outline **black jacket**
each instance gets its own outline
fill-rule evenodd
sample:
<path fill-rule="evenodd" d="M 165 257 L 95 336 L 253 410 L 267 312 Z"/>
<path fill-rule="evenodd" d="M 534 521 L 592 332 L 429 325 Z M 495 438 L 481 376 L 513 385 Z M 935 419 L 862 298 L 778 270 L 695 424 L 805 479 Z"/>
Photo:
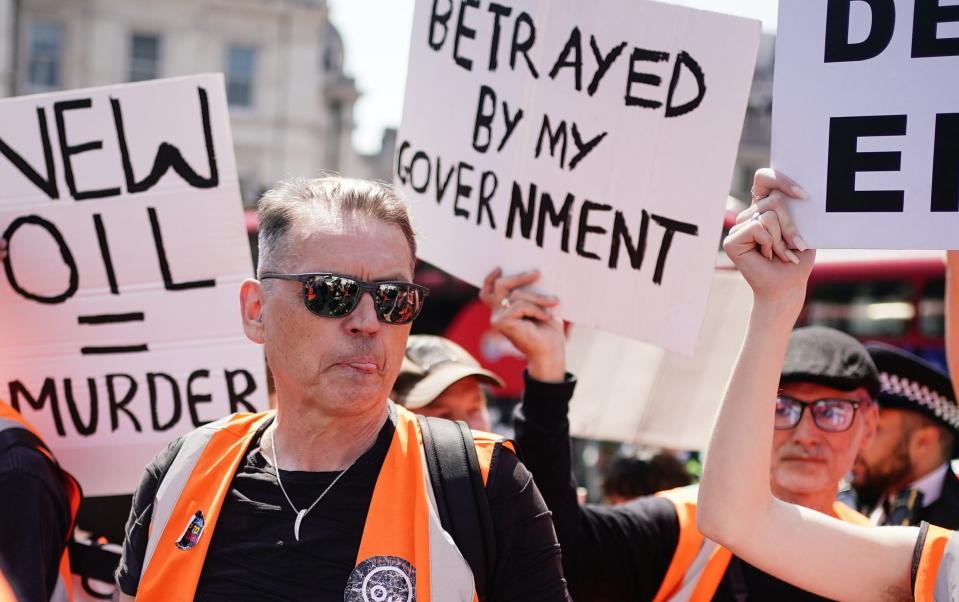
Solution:
<path fill-rule="evenodd" d="M 516 440 L 524 456 L 524 460 L 553 515 L 557 536 L 562 547 L 562 560 L 571 597 L 578 602 L 648 602 L 654 599 L 663 582 L 678 545 L 679 522 L 675 507 L 667 498 L 656 496 L 643 497 L 617 506 L 579 506 L 576 497 L 576 483 L 571 473 L 571 447 L 567 414 L 576 381 L 570 374 L 563 383 L 543 383 L 527 376 L 523 400 L 514 415 Z M 744 592 L 749 602 L 825 602 L 822 598 L 781 581 L 734 557 L 713 597 L 713 602 L 736 602 Z"/>
<path fill-rule="evenodd" d="M 940 498 L 920 511 L 917 519 L 940 527 L 952 530 L 959 530 L 959 479 L 950 467 L 945 474 L 942 494 Z"/>

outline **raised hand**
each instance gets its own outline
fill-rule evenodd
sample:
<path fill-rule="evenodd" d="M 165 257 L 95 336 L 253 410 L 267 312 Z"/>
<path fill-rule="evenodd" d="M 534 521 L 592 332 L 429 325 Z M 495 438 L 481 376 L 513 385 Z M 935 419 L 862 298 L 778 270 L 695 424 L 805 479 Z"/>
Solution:
<path fill-rule="evenodd" d="M 563 322 L 553 314 L 552 309 L 559 305 L 559 300 L 553 296 L 539 294 L 525 288 L 536 282 L 540 275 L 537 270 L 504 277 L 501 268 L 495 268 L 485 279 L 479 295 L 482 302 L 492 310 L 491 325 L 510 340 L 513 345 L 527 357 L 529 376 L 541 381 L 556 382 L 565 379 L 565 334 Z"/>
<path fill-rule="evenodd" d="M 806 193 L 787 177 L 771 169 L 763 169 L 756 172 L 753 189 L 754 200 L 752 205 L 737 216 L 737 223 L 731 230 L 724 242 L 724 250 L 749 283 L 757 301 L 779 301 L 788 300 L 801 304 L 805 294 L 805 288 L 815 257 L 815 251 L 808 249 L 789 215 L 788 204 L 796 199 L 807 198 Z"/>

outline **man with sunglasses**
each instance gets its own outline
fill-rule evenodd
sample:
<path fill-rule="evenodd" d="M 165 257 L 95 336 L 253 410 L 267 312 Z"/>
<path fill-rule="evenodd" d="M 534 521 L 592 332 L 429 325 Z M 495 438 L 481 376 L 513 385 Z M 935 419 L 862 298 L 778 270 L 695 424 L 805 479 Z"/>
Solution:
<path fill-rule="evenodd" d="M 405 205 L 391 188 L 370 182 L 330 177 L 286 182 L 265 194 L 259 205 L 259 280 L 246 280 L 240 291 L 241 316 L 247 337 L 264 347 L 276 385 L 277 411 L 230 416 L 183 436 L 153 460 L 135 496 L 117 580 L 125 599 L 152 600 L 402 600 L 406 601 L 487 600 L 567 600 L 558 547 L 546 508 L 527 471 L 502 439 L 475 432 L 473 439 L 489 509 L 488 575 L 475 577 L 439 521 L 422 446 L 420 426 L 411 413 L 387 400 L 402 363 L 411 324 L 421 310 L 428 289 L 412 283 L 416 246 Z"/>
<path fill-rule="evenodd" d="M 529 360 L 525 394 L 514 420 L 517 441 L 551 512 L 563 553 L 564 570 L 572 598 L 585 601 L 750 600 L 818 601 L 823 599 L 767 574 L 701 536 L 696 526 L 697 489 L 678 489 L 611 507 L 578 505 L 570 462 L 568 408 L 576 379 L 565 371 L 563 326 L 550 311 L 559 301 L 528 289 L 539 276 L 534 272 L 504 277 L 498 270 L 489 275 L 480 296 L 493 309 L 492 322 Z M 880 387 L 876 368 L 862 344 L 833 328 L 809 327 L 792 332 L 786 363 L 781 373 L 779 395 L 774 401 L 777 414 L 769 484 L 778 498 L 815 509 L 854 524 L 868 524 L 867 518 L 836 500 L 840 480 L 850 471 L 858 451 L 873 437 L 876 421 L 875 395 Z"/>

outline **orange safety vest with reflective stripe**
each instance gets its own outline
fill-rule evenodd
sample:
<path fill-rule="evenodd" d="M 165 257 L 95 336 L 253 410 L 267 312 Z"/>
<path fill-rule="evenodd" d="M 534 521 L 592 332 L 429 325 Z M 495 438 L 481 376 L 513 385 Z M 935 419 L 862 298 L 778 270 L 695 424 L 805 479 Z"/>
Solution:
<path fill-rule="evenodd" d="M 58 470 L 62 482 L 67 496 L 70 510 L 70 522 L 59 567 L 59 576 L 56 588 L 51 598 L 51 602 L 65 602 L 73 599 L 73 594 L 69 556 L 67 545 L 72 535 L 82 495 L 79 484 L 71 475 L 61 468 L 47 448 L 38 446 L 34 449 L 48 458 Z M 42 440 L 38 431 L 7 403 L 0 402 L 0 432 L 10 429 L 22 429 L 27 431 Z M 0 592 L 0 601 L 4 597 Z"/>
<path fill-rule="evenodd" d="M 1 571 L 0 574 L 0 602 L 17 602 L 17 597 L 13 595 L 13 589 Z"/>
<path fill-rule="evenodd" d="M 657 494 L 672 501 L 676 509 L 680 530 L 676 549 L 663 581 L 653 602 L 708 602 L 712 599 L 719 586 L 732 558 L 732 552 L 703 537 L 696 524 L 698 486 L 689 486 L 661 492 Z M 854 524 L 869 525 L 869 519 L 840 502 L 834 502 L 834 517 Z"/>
<path fill-rule="evenodd" d="M 396 418 L 395 432 L 376 481 L 355 565 L 344 592 L 345 601 L 383 599 L 383 595 L 399 593 L 399 599 L 423 602 L 476 601 L 472 571 L 439 521 L 428 479 L 419 426 L 412 412 L 390 403 Z M 180 450 L 160 484 L 156 494 L 137 598 L 138 602 L 193 599 L 222 506 L 235 473 L 256 431 L 275 416 L 275 410 L 256 414 L 238 413 L 200 428 L 184 436 Z M 474 431 L 474 443 L 485 484 L 494 448 L 505 440 L 498 436 Z M 407 591 L 396 592 L 396 586 Z"/>
<path fill-rule="evenodd" d="M 17 602 L 17 597 L 13 594 L 13 590 L 3 573 L 0 573 L 0 602 Z"/>
<path fill-rule="evenodd" d="M 17 602 L 16 598 L 9 583 L 8 582 L 2 572 L 0 572 L 0 602 Z"/>
<path fill-rule="evenodd" d="M 959 592 L 959 538 L 953 537 L 955 532 L 928 524 L 921 550 L 917 550 L 919 557 L 915 573 L 914 588 L 914 598 L 916 602 L 951 602 Z"/>

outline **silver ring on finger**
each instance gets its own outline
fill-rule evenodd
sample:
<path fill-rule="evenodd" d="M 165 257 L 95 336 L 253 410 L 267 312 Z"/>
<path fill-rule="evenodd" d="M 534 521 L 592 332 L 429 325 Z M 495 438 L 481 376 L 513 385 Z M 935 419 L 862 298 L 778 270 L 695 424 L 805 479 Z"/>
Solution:
<path fill-rule="evenodd" d="M 510 309 L 511 305 L 511 303 L 508 297 L 505 297 L 500 300 L 499 304 L 501 308 L 506 309 Z"/>
<path fill-rule="evenodd" d="M 761 217 L 762 213 L 758 211 L 756 211 L 751 217 L 749 221 L 754 222 L 760 223 L 760 225 L 762 225 L 761 221 Z"/>

